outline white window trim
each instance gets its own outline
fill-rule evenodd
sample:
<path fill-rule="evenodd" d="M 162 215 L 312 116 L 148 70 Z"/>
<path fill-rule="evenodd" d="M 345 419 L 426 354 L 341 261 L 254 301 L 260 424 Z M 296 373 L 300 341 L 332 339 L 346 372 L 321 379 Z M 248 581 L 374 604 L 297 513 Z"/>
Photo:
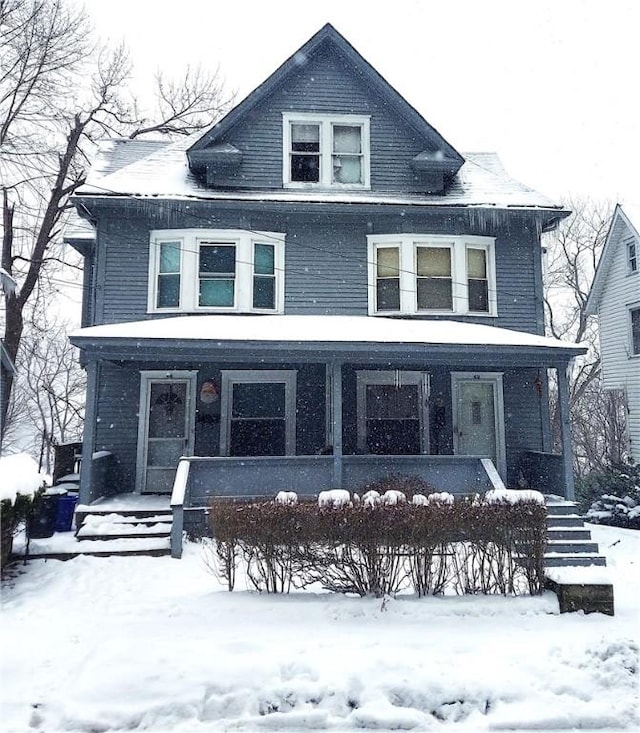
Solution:
<path fill-rule="evenodd" d="M 370 189 L 370 116 L 362 115 L 300 113 L 292 112 L 283 112 L 283 184 L 284 188 L 309 189 Z M 333 124 L 361 126 L 362 134 L 361 138 L 363 167 L 363 182 L 351 184 L 332 182 L 332 137 L 331 132 Z M 311 124 L 316 122 L 320 127 L 320 182 L 307 182 L 291 181 L 290 157 L 291 139 L 291 123 Z"/>
<path fill-rule="evenodd" d="M 229 456 L 231 434 L 231 424 L 233 389 L 233 384 L 262 383 L 284 383 L 285 387 L 285 455 L 291 456 L 296 454 L 296 394 L 297 374 L 296 370 L 279 370 L 221 370 L 221 418 L 220 441 L 220 456 Z"/>
<path fill-rule="evenodd" d="M 498 315 L 497 306 L 495 263 L 495 238 L 475 235 L 458 235 L 454 236 L 411 233 L 368 235 L 368 315 L 388 316 L 393 315 L 470 315 L 476 317 L 494 317 Z M 443 247 L 448 246 L 452 248 L 452 280 L 453 310 L 438 309 L 426 310 L 417 308 L 417 246 L 428 247 Z M 396 311 L 388 310 L 377 310 L 376 297 L 376 252 L 379 248 L 397 246 L 400 251 L 400 309 Z M 480 311 L 470 311 L 468 305 L 467 248 L 484 249 L 487 254 L 486 260 L 488 287 L 488 312 Z"/>
<path fill-rule="evenodd" d="M 150 245 L 147 312 L 152 313 L 189 313 L 198 312 L 221 313 L 284 313 L 284 255 L 285 233 L 229 229 L 179 229 L 174 230 L 154 230 L 150 232 Z M 236 249 L 236 267 L 234 293 L 234 305 L 230 307 L 210 306 L 200 306 L 198 302 L 199 280 L 199 244 L 208 242 L 233 245 Z M 178 307 L 163 308 L 157 307 L 157 292 L 161 242 L 179 242 L 181 250 L 180 294 Z M 275 297 L 275 309 L 253 308 L 254 261 L 254 245 L 260 243 L 274 245 Z"/>

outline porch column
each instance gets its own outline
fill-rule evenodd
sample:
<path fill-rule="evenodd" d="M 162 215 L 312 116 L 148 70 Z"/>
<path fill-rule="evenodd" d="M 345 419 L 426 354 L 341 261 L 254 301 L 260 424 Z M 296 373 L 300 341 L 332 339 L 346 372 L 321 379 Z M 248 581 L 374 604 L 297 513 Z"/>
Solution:
<path fill-rule="evenodd" d="M 95 450 L 95 439 L 98 395 L 99 367 L 96 359 L 88 359 L 85 368 L 87 380 L 85 413 L 82 442 L 82 454 L 80 470 L 79 504 L 88 504 L 95 499 L 94 488 L 91 481 L 92 475 L 92 457 Z"/>
<path fill-rule="evenodd" d="M 556 366 L 558 389 L 558 399 L 560 415 L 560 424 L 563 462 L 565 485 L 565 499 L 572 501 L 575 499 L 575 493 L 572 460 L 572 451 L 568 383 L 567 372 L 569 365 Z"/>
<path fill-rule="evenodd" d="M 331 391 L 332 425 L 333 453 L 333 488 L 342 488 L 342 467 L 343 445 L 342 412 L 342 362 L 333 362 L 331 365 Z"/>

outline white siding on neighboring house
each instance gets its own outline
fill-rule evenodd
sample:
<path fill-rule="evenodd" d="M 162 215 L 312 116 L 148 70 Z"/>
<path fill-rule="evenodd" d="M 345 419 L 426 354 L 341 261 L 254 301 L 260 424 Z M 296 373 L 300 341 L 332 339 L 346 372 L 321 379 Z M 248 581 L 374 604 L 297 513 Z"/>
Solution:
<path fill-rule="evenodd" d="M 640 251 L 640 237 L 627 216 L 617 207 L 599 267 L 601 271 L 597 274 L 589 304 L 589 311 L 598 313 L 604 389 L 608 390 L 623 389 L 626 393 L 629 412 L 627 425 L 631 454 L 636 462 L 640 462 L 640 354 L 633 355 L 630 311 L 634 308 L 640 308 L 640 270 L 632 272 L 629 266 L 628 243 L 636 240 L 636 251 Z M 636 227 L 640 227 L 640 222 L 634 222 Z"/>

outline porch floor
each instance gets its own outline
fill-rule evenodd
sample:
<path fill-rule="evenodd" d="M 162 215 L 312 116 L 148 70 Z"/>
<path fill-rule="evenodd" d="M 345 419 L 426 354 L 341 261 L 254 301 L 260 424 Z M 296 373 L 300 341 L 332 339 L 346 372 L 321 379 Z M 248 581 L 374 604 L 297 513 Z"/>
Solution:
<path fill-rule="evenodd" d="M 76 512 L 99 511 L 100 513 L 138 510 L 145 511 L 165 511 L 170 509 L 170 495 L 122 493 L 109 497 L 104 497 L 95 501 L 90 504 L 79 504 L 76 508 Z"/>

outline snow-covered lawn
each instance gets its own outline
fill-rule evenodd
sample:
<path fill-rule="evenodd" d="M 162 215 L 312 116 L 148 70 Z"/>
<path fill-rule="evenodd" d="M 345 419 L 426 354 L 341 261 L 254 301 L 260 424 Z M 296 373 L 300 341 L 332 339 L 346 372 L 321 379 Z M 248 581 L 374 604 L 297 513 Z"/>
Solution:
<path fill-rule="evenodd" d="M 638 657 L 640 589 L 638 566 L 640 532 L 593 526 L 593 535 L 607 554 L 616 593 L 616 616 L 572 614 L 559 615 L 554 594 L 533 598 L 482 597 L 375 600 L 306 592 L 283 596 L 266 596 L 243 590 L 228 593 L 206 569 L 198 545 L 187 544 L 184 558 L 77 558 L 68 562 L 35 560 L 2 587 L 2 702 L 1 731 L 168 731 L 348 729 L 502 730 L 638 729 Z"/>

